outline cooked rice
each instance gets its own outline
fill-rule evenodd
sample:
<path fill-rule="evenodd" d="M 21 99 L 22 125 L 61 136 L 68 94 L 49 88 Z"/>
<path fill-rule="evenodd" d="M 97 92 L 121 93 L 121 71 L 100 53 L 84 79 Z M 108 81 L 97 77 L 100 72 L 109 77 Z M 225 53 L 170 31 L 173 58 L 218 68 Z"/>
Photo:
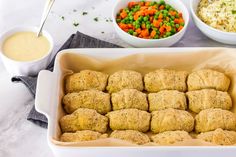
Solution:
<path fill-rule="evenodd" d="M 236 0 L 212 0 L 209 2 L 210 0 L 201 0 L 198 7 L 198 15 L 202 21 L 211 26 L 219 30 L 221 30 L 227 32 L 236 32 Z"/>

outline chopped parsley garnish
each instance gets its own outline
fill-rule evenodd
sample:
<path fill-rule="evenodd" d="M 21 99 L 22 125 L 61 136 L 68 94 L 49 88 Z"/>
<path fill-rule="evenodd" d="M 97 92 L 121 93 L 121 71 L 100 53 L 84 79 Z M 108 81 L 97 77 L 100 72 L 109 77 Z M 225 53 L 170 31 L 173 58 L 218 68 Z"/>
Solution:
<path fill-rule="evenodd" d="M 89 13 L 87 12 L 83 12 L 82 15 L 87 15 Z"/>
<path fill-rule="evenodd" d="M 74 22 L 73 24 L 76 28 L 79 24 L 78 22 Z"/>
<path fill-rule="evenodd" d="M 94 21 L 98 22 L 98 17 L 96 17 L 95 16 Z"/>

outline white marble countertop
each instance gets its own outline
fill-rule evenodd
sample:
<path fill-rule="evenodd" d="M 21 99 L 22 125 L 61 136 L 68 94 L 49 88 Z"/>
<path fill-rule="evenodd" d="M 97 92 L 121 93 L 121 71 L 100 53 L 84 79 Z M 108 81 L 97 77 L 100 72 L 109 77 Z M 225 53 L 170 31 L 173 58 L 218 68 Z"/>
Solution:
<path fill-rule="evenodd" d="M 0 60 L 0 98 L 1 102 L 0 107 L 0 157 L 28 157 L 32 156 L 37 157 L 53 157 L 52 153 L 47 144 L 46 139 L 46 129 L 41 128 L 26 120 L 27 114 L 32 107 L 27 103 L 32 100 L 32 96 L 23 84 L 15 84 L 10 81 L 11 77 L 5 70 Z M 119 39 L 113 29 L 111 22 L 106 22 L 106 19 L 110 18 L 112 6 L 115 0 L 83 0 L 85 1 L 71 0 L 67 1 L 63 0 L 56 0 L 51 13 L 46 24 L 45 29 L 51 33 L 55 42 L 55 52 L 70 35 L 78 30 L 89 35 L 124 46 L 129 46 Z M 45 0 L 0 0 L 0 33 L 11 27 L 22 25 L 35 26 L 39 24 L 41 14 Z M 221 46 L 220 44 L 213 41 L 202 35 L 200 31 L 192 24 L 189 25 L 189 30 L 183 39 L 176 46 Z M 188 45 L 184 45 L 184 42 L 189 40 L 193 41 Z M 83 11 L 89 12 L 87 16 L 82 16 Z M 73 22 L 78 22 L 80 26 L 73 26 Z M 183 0 L 187 6 L 190 0 Z M 99 21 L 97 22 L 92 19 L 98 17 Z M 64 20 L 62 20 L 61 16 L 64 16 Z"/>

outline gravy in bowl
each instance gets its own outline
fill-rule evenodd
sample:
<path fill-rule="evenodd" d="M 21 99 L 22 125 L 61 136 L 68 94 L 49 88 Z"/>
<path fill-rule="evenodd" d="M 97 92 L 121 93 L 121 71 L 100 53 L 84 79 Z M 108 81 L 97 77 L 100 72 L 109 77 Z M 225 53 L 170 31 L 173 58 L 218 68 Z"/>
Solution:
<path fill-rule="evenodd" d="M 24 62 L 25 61 L 33 61 L 42 58 L 48 54 L 51 48 L 50 43 L 46 37 L 42 35 L 42 36 L 37 37 L 37 35 L 35 32 L 27 31 L 23 31 L 21 32 L 17 32 L 8 37 L 3 43 L 2 47 L 3 53 L 4 55 L 13 60 L 18 61 Z"/>

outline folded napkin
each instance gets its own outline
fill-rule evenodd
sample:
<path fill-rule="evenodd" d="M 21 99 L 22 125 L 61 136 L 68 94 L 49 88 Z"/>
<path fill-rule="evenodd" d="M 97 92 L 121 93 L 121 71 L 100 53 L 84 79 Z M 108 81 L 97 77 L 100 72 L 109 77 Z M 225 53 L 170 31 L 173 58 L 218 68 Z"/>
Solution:
<path fill-rule="evenodd" d="M 120 46 L 109 43 L 92 37 L 86 35 L 79 32 L 75 33 L 77 34 L 72 34 L 70 37 L 64 44 L 60 49 L 58 52 L 64 49 L 73 48 L 121 48 Z M 43 114 L 39 113 L 35 110 L 34 100 L 36 91 L 37 80 L 37 76 L 33 77 L 21 76 L 16 76 L 12 78 L 12 82 L 19 82 L 25 84 L 33 96 L 33 100 L 30 103 L 31 106 L 32 104 L 32 108 L 28 115 L 27 120 L 28 120 L 44 128 L 47 128 L 47 119 Z M 46 69 L 51 71 L 53 70 L 54 62 L 56 56 L 54 56 L 54 57 Z"/>

